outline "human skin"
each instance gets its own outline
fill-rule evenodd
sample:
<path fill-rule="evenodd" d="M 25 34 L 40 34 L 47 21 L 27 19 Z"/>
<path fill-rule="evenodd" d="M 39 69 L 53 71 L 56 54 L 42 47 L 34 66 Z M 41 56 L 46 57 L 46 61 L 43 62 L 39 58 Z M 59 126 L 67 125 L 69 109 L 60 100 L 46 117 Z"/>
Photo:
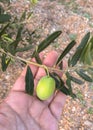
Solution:
<path fill-rule="evenodd" d="M 7 98 L 0 104 L 0 130 L 58 130 L 58 123 L 60 119 L 62 111 L 63 108 L 66 100 L 66 95 L 59 91 L 48 100 L 44 101 L 39 100 L 36 96 L 35 91 L 33 96 L 31 96 L 25 93 L 25 78 L 26 68 L 25 68 L 15 83 Z M 48 53 L 45 59 L 44 59 L 42 55 L 41 58 L 43 60 L 43 64 L 48 65 L 46 66 L 52 67 L 57 59 L 58 55 L 55 51 L 50 51 L 52 52 Z M 39 68 L 33 65 L 30 65 L 31 69 L 33 73 L 34 78 L 34 82 L 35 86 L 37 85 L 38 81 L 41 77 L 45 75 L 45 71 L 43 68 Z M 61 73 L 60 75 L 62 75 Z"/>

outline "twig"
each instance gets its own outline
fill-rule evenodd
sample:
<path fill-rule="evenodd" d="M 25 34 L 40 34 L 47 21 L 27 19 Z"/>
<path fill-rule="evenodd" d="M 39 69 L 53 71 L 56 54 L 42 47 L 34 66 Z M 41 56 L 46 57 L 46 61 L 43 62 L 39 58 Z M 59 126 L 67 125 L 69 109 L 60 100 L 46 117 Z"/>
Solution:
<path fill-rule="evenodd" d="M 6 54 L 14 59 L 18 59 L 18 60 L 28 63 L 26 64 L 31 64 L 37 66 L 41 68 L 43 68 L 48 71 L 48 70 L 55 71 L 63 73 L 66 73 L 67 71 L 70 72 L 74 71 L 78 69 L 82 69 L 85 70 L 89 68 L 89 67 L 93 68 L 93 66 L 91 65 L 83 65 L 79 64 L 73 67 L 68 67 L 65 69 L 63 69 L 61 70 L 55 67 L 49 67 L 45 65 L 38 64 L 38 63 L 26 60 L 18 56 L 14 56 L 8 52 L 6 52 L 2 49 L 0 49 L 0 53 L 1 52 L 5 54 Z"/>

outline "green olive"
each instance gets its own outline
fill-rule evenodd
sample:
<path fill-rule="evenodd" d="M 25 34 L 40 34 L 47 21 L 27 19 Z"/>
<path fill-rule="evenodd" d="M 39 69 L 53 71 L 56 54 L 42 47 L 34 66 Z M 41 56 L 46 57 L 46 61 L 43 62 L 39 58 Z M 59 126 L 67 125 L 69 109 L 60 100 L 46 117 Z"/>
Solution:
<path fill-rule="evenodd" d="M 39 81 L 37 85 L 36 90 L 37 97 L 41 100 L 46 100 L 50 98 L 53 94 L 55 90 L 55 81 L 52 77 L 48 76 L 43 76 L 45 77 L 42 77 Z"/>
<path fill-rule="evenodd" d="M 39 0 L 32 0 L 32 3 L 36 4 L 38 1 Z"/>

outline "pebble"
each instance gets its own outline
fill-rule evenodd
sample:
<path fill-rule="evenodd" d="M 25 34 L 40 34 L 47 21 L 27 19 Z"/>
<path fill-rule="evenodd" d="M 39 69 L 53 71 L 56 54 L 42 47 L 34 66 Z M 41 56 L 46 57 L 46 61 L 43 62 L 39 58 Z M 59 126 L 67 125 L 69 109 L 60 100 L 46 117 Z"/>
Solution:
<path fill-rule="evenodd" d="M 83 123 L 87 126 L 90 127 L 92 127 L 93 129 L 93 122 L 91 122 L 87 120 Z"/>

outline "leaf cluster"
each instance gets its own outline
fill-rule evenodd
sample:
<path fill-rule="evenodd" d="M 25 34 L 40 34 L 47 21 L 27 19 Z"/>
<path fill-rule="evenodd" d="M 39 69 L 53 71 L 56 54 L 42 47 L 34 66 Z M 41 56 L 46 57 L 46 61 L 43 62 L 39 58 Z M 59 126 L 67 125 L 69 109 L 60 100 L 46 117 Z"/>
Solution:
<path fill-rule="evenodd" d="M 69 95 L 74 98 L 76 97 L 75 93 L 73 91 L 73 87 L 72 82 L 80 85 L 84 84 L 85 81 L 89 82 L 93 82 L 93 66 L 92 68 L 93 62 L 93 42 L 92 38 L 93 39 L 90 35 L 90 32 L 89 32 L 82 38 L 81 42 L 76 49 L 76 50 L 73 55 L 69 57 L 68 62 L 68 69 L 65 71 L 64 72 L 65 78 L 66 76 L 65 80 L 59 77 L 59 75 L 55 72 L 49 72 L 49 75 L 53 78 L 55 79 L 56 85 L 56 89 L 61 91 L 62 92 L 67 95 Z M 32 56 L 36 58 L 37 54 L 39 57 L 39 53 L 42 51 L 54 41 L 61 33 L 61 31 L 56 31 L 50 35 L 43 41 L 39 44 L 37 50 L 35 50 Z M 72 40 L 62 52 L 59 56 L 56 62 L 56 66 L 60 68 L 60 70 L 64 70 L 63 66 L 62 65 L 62 61 L 63 59 L 76 44 L 76 41 Z M 85 56 L 87 52 L 92 54 L 90 55 L 91 59 L 89 63 Z M 41 63 L 39 59 L 38 64 L 40 64 Z M 28 86 L 28 88 L 30 87 L 32 86 Z M 27 75 L 29 74 L 27 73 L 26 73 Z M 72 72 L 74 73 L 71 73 Z"/>
<path fill-rule="evenodd" d="M 9 53 L 14 56 L 15 56 L 19 53 L 17 52 L 22 52 L 27 51 L 33 49 L 33 46 L 36 41 L 37 37 L 38 37 L 36 33 L 36 30 L 32 31 L 30 31 L 26 28 L 25 27 L 26 23 L 23 21 L 26 21 L 30 19 L 32 14 L 32 11 L 31 13 L 27 13 L 24 9 L 24 11 L 21 16 L 17 18 L 15 15 L 13 18 L 13 16 L 5 11 L 3 7 L 0 7 L 0 49 L 4 51 L 5 53 L 5 54 L 1 54 L 1 62 L 2 70 L 5 71 L 10 63 L 11 63 L 12 59 L 13 58 L 11 58 L 6 54 L 8 53 Z"/>
<path fill-rule="evenodd" d="M 20 19 L 14 18 L 12 18 L 10 14 L 4 12 L 4 10 L 1 6 L 0 9 L 0 52 L 3 52 L 0 54 L 1 58 L 1 62 L 2 70 L 5 71 L 11 62 L 11 59 L 15 57 L 16 59 L 16 55 L 18 52 L 22 52 L 34 49 L 33 54 L 32 52 L 31 58 L 35 58 L 38 65 L 42 67 L 43 64 L 38 54 L 44 50 L 60 36 L 62 32 L 61 30 L 58 30 L 47 36 L 44 40 L 39 43 L 39 45 L 34 45 L 33 47 L 34 39 L 34 38 L 36 30 L 31 32 L 26 29 L 24 23 L 23 25 L 23 21 L 31 16 L 31 14 L 26 14 L 26 11 L 24 11 L 22 15 L 21 14 Z M 76 41 L 74 40 L 71 41 L 63 51 L 62 51 L 57 60 L 54 68 L 52 69 L 56 71 L 56 67 L 58 67 L 60 71 L 64 72 L 65 78 L 65 79 L 59 77 L 59 76 L 55 71 L 51 72 L 52 68 L 49 71 L 47 66 L 45 67 L 44 68 L 46 72 L 48 72 L 51 77 L 54 78 L 54 79 L 56 83 L 56 89 L 59 90 L 67 95 L 69 95 L 74 98 L 76 97 L 76 96 L 73 91 L 73 87 L 72 82 L 82 85 L 85 81 L 89 82 L 93 82 L 93 36 L 91 36 L 90 32 L 89 32 L 85 34 L 80 43 L 77 47 L 74 53 L 68 59 L 68 66 L 65 71 L 62 65 L 62 62 L 65 57 L 73 48 L 76 44 Z M 34 87 L 34 78 L 32 72 L 28 64 L 25 80 L 26 84 L 25 89 L 27 94 L 33 95 Z M 24 43 L 23 46 L 20 46 L 20 43 Z M 29 61 L 24 60 L 22 61 L 26 61 L 27 64 L 28 62 Z M 26 35 L 25 39 L 24 41 L 24 37 Z"/>

